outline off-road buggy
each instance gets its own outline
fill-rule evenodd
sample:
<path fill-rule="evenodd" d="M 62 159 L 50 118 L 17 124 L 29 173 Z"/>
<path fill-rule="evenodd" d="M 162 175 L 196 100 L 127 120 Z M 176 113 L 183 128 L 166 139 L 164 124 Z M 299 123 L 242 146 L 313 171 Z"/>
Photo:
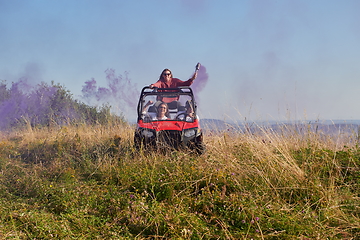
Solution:
<path fill-rule="evenodd" d="M 189 149 L 201 154 L 205 152 L 205 146 L 203 142 L 203 136 L 198 117 L 196 113 L 197 108 L 193 92 L 190 87 L 168 88 L 154 88 L 144 87 L 141 92 L 137 108 L 138 117 L 137 118 L 137 127 L 135 131 L 134 138 L 135 147 L 139 149 L 143 148 L 148 150 L 153 149 L 169 151 L 174 150 Z M 168 107 L 168 120 L 154 120 L 157 113 L 157 107 L 163 103 L 166 103 Z M 147 104 L 151 103 L 152 105 L 147 108 Z"/>

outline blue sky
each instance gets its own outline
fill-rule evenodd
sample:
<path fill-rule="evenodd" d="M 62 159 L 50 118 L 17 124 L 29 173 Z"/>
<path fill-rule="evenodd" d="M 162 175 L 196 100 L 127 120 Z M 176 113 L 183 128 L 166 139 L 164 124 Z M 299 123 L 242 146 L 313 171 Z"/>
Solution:
<path fill-rule="evenodd" d="M 186 80 L 191 76 L 198 61 L 205 67 L 208 78 L 203 88 L 196 93 L 201 118 L 218 118 L 228 120 L 315 120 L 360 119 L 359 101 L 360 75 L 360 0 L 223 0 L 151 0 L 141 1 L 105 0 L 0 0 L 0 79 L 16 83 L 22 76 L 35 83 L 42 81 L 60 83 L 78 97 L 86 81 L 95 79 L 98 87 L 107 87 L 105 70 L 114 69 L 116 74 L 124 76 L 126 71 L 131 83 L 132 92 L 139 92 L 143 86 L 156 82 L 162 70 L 169 67 L 175 77 Z M 120 100 L 112 102 L 116 108 L 124 111 L 127 117 L 132 119 L 135 109 L 123 108 Z"/>

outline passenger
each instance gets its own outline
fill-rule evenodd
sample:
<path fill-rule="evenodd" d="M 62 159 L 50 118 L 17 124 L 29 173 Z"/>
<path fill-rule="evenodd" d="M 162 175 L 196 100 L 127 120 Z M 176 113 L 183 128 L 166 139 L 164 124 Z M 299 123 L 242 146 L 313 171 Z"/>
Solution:
<path fill-rule="evenodd" d="M 197 70 L 190 79 L 186 81 L 183 81 L 177 78 L 173 78 L 172 73 L 169 69 L 164 69 L 157 82 L 149 85 L 150 89 L 155 87 L 160 88 L 176 88 L 182 86 L 190 86 L 193 82 L 194 80 L 197 76 Z M 175 101 L 176 101 L 180 98 L 178 96 L 174 96 L 162 97 L 158 96 L 157 101 L 160 101 L 168 103 Z M 162 90 L 160 91 L 172 92 L 176 92 L 176 90 Z"/>
<path fill-rule="evenodd" d="M 197 71 L 195 71 L 195 72 L 191 78 L 186 81 L 183 81 L 177 78 L 173 78 L 172 72 L 168 69 L 164 69 L 161 74 L 158 81 L 156 83 L 152 84 L 149 85 L 150 88 L 155 88 L 153 87 L 162 88 L 176 88 L 182 86 L 190 86 L 196 78 L 197 76 Z"/>
<path fill-rule="evenodd" d="M 155 112 L 149 112 L 145 110 L 148 108 L 152 103 L 153 105 L 153 101 L 149 100 L 145 105 L 142 112 L 144 117 L 145 118 L 149 118 L 152 120 L 166 120 L 170 119 L 169 111 L 168 106 L 166 103 L 162 103 L 160 104 L 156 107 L 157 111 Z"/>

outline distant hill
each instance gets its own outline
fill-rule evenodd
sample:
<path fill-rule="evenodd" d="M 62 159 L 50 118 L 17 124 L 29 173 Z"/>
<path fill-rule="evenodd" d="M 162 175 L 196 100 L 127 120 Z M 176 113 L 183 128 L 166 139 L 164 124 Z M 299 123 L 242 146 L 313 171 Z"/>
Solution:
<path fill-rule="evenodd" d="M 287 121 L 273 122 L 246 122 L 232 123 L 217 119 L 201 119 L 200 122 L 201 126 L 205 131 L 222 132 L 224 131 L 249 132 L 253 133 L 258 132 L 262 132 L 270 130 L 274 132 L 285 132 L 287 131 L 300 133 L 304 133 L 309 131 L 328 135 L 339 134 L 354 134 L 359 135 L 360 131 L 360 120 L 338 120 L 332 121 L 328 120 L 320 122 L 321 121 L 303 121 L 291 122 Z"/>
<path fill-rule="evenodd" d="M 217 130 L 222 131 L 226 129 L 230 124 L 222 120 L 216 119 L 200 119 L 200 123 L 202 128 L 208 130 Z"/>

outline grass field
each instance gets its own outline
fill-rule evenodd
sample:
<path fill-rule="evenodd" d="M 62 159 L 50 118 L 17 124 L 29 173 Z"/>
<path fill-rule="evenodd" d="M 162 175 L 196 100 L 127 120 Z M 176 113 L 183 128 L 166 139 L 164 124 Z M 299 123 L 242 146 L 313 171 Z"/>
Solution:
<path fill-rule="evenodd" d="M 360 239 L 360 150 L 356 133 L 345 136 L 329 136 L 311 130 L 300 133 L 287 124 L 281 132 L 261 128 L 257 133 L 234 131 L 207 132 L 204 137 L 208 152 L 200 156 L 187 152 L 171 152 L 167 154 L 136 152 L 133 146 L 133 125 L 91 125 L 44 128 L 29 128 L 2 134 L 0 138 L 0 239 Z"/>

